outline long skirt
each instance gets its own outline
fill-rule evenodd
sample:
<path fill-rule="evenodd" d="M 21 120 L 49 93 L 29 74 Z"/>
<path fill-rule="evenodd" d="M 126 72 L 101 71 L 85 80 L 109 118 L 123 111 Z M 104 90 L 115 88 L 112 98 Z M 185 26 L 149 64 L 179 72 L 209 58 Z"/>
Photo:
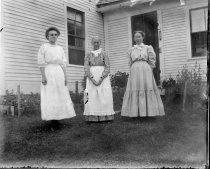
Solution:
<path fill-rule="evenodd" d="M 121 114 L 122 116 L 135 117 L 142 116 L 140 117 L 149 116 L 160 116 L 165 114 L 163 104 L 159 93 L 156 84 L 151 67 L 149 65 L 146 61 L 138 61 L 133 63 L 131 67 L 126 89 L 124 96 Z"/>
<path fill-rule="evenodd" d="M 109 121 L 114 119 L 114 115 L 115 113 L 113 107 L 113 98 L 110 80 L 109 76 L 108 76 L 102 81 L 101 85 L 97 86 L 96 87 L 88 77 L 86 80 L 86 88 L 88 92 L 88 101 L 85 105 L 84 112 L 86 122 L 87 121 Z M 99 81 L 101 77 L 104 70 L 104 66 L 92 66 L 90 69 L 91 74 L 92 72 L 93 78 L 97 81 Z"/>
<path fill-rule="evenodd" d="M 69 118 L 76 116 L 73 105 L 67 86 L 65 86 L 65 82 L 64 73 L 60 65 L 52 64 L 50 64 L 45 67 L 45 72 L 47 80 L 47 84 L 45 85 L 41 85 L 41 116 L 42 120 L 59 120 Z"/>

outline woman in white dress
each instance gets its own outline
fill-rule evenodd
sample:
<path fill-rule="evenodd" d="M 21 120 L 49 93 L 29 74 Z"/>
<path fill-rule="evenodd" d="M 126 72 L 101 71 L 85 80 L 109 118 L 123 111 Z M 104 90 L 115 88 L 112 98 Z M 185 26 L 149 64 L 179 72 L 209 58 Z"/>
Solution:
<path fill-rule="evenodd" d="M 62 47 L 56 44 L 57 39 L 61 32 L 55 27 L 50 27 L 52 28 L 47 29 L 45 34 L 46 38 L 49 42 L 42 45 L 39 50 L 38 55 L 38 66 L 40 67 L 42 79 L 41 90 L 41 116 L 42 120 L 51 121 L 50 129 L 54 130 L 59 128 L 59 124 L 58 120 L 69 118 L 76 116 L 67 86 L 66 65 L 67 62 L 64 51 Z"/>
<path fill-rule="evenodd" d="M 163 104 L 159 93 L 156 84 L 153 74 L 153 68 L 155 67 L 156 57 L 155 53 L 152 46 L 144 45 L 143 41 L 145 34 L 141 31 L 137 31 L 134 36 L 134 39 L 136 43 L 132 48 L 128 50 L 127 55 L 129 61 L 130 71 L 126 89 L 124 96 L 121 114 L 122 116 L 135 117 L 142 116 L 140 117 L 151 116 L 160 116 L 165 114 Z"/>
<path fill-rule="evenodd" d="M 88 100 L 85 104 L 84 114 L 86 122 L 110 121 L 114 119 L 114 115 L 115 113 L 113 107 L 113 99 L 111 86 L 109 74 L 110 70 L 110 66 L 108 57 L 106 53 L 100 47 L 101 41 L 98 36 L 94 36 L 96 37 L 93 37 L 91 42 L 93 47 L 93 50 L 86 55 L 85 60 L 84 66 L 86 79 L 86 89 L 88 93 Z"/>

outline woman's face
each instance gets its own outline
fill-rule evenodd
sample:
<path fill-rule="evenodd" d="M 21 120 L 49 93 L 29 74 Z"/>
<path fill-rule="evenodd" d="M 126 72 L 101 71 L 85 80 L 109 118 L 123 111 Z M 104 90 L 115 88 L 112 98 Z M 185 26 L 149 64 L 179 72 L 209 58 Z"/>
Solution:
<path fill-rule="evenodd" d="M 100 42 L 98 40 L 94 40 L 96 41 L 93 41 L 93 46 L 94 50 L 95 50 L 99 49 L 100 45 Z"/>
<path fill-rule="evenodd" d="M 134 35 L 134 39 L 137 45 L 138 44 L 139 44 L 143 42 L 143 37 L 141 33 L 137 33 Z"/>
<path fill-rule="evenodd" d="M 57 41 L 58 35 L 57 31 L 52 30 L 52 32 L 51 30 L 48 34 L 48 41 L 53 44 Z"/>

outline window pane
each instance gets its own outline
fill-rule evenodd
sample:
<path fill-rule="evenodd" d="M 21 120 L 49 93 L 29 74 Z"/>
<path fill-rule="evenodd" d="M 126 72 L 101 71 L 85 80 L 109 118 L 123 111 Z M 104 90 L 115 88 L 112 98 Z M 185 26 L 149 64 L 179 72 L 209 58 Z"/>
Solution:
<path fill-rule="evenodd" d="M 79 38 L 75 38 L 76 46 L 77 47 L 84 48 L 84 40 Z"/>
<path fill-rule="evenodd" d="M 191 27 L 192 25 L 191 30 L 193 32 L 199 32 L 207 30 L 204 28 L 206 27 L 205 24 L 205 17 L 204 8 L 201 9 L 193 10 L 191 12 Z"/>
<path fill-rule="evenodd" d="M 191 38 L 192 36 L 192 53 L 193 57 L 197 57 L 206 56 L 207 54 L 207 32 L 201 32 L 197 33 L 192 33 Z"/>
<path fill-rule="evenodd" d="M 83 27 L 82 23 L 76 22 L 76 35 L 80 37 L 83 37 Z"/>
<path fill-rule="evenodd" d="M 68 45 L 73 46 L 75 46 L 75 37 L 69 36 L 68 37 Z"/>
<path fill-rule="evenodd" d="M 82 14 L 78 13 L 76 15 L 76 21 L 81 22 L 82 22 Z"/>
<path fill-rule="evenodd" d="M 70 20 L 68 20 L 68 34 L 75 35 L 75 28 L 74 21 Z"/>
<path fill-rule="evenodd" d="M 68 10 L 67 13 L 67 17 L 72 20 L 75 20 L 76 16 L 76 12 L 73 10 Z"/>
<path fill-rule="evenodd" d="M 85 52 L 80 50 L 77 50 L 69 48 L 69 63 L 72 64 L 80 65 L 84 65 L 84 60 Z"/>

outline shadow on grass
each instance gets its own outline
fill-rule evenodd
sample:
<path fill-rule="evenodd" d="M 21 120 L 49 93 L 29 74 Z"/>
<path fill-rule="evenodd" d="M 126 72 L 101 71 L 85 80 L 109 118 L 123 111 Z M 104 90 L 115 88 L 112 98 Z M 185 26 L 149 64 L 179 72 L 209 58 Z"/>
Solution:
<path fill-rule="evenodd" d="M 81 117 L 77 117 L 69 120 L 62 120 L 61 122 L 62 126 L 60 130 L 54 131 L 50 131 L 47 123 L 43 122 L 37 117 L 32 119 L 27 117 L 23 117 L 19 119 L 14 119 L 5 117 L 5 120 L 8 120 L 9 124 L 6 133 L 6 137 L 4 141 L 4 146 L 2 159 L 6 162 L 22 161 L 44 159 L 48 161 L 56 160 L 61 159 L 69 159 L 86 158 L 87 154 L 91 158 L 98 158 L 98 153 L 103 154 L 111 153 L 117 151 L 122 150 L 124 146 L 123 144 L 123 140 L 120 135 L 111 128 L 107 130 L 106 126 L 111 125 L 108 123 L 86 124 Z"/>
<path fill-rule="evenodd" d="M 3 154 L 1 158 L 6 162 L 28 161 L 32 160 L 40 162 L 44 160 L 50 163 L 54 161 L 83 160 L 91 161 L 92 160 L 105 162 L 110 160 L 119 163 L 131 163 L 135 162 L 139 164 L 145 163 L 166 165 L 166 163 L 174 164 L 191 164 L 189 165 L 205 163 L 205 135 L 206 125 L 205 112 L 201 109 L 194 109 L 191 104 L 186 106 L 186 112 L 181 112 L 181 102 L 179 99 L 169 103 L 164 102 L 166 115 L 162 117 L 129 118 L 123 117 L 118 114 L 113 122 L 91 123 L 86 123 L 81 113 L 77 116 L 71 119 L 61 120 L 62 128 L 53 132 L 49 131 L 49 127 L 40 118 L 40 114 L 36 114 L 32 116 L 22 116 L 20 119 L 7 116 L 3 117 L 5 130 L 5 134 Z"/>

